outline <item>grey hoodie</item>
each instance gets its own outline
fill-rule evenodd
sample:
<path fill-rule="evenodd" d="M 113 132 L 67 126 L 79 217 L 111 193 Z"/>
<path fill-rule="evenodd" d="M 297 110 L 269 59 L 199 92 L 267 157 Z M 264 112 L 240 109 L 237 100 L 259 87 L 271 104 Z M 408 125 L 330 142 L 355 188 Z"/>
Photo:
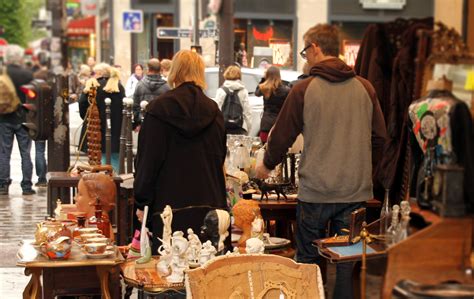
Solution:
<path fill-rule="evenodd" d="M 134 104 L 133 111 L 134 109 L 134 124 L 135 126 L 139 125 L 140 121 L 139 114 L 140 116 L 140 104 L 143 100 L 149 102 L 160 95 L 170 90 L 170 88 L 165 80 L 163 80 L 159 74 L 154 74 L 152 75 L 147 75 L 140 81 L 138 83 L 133 96 Z"/>

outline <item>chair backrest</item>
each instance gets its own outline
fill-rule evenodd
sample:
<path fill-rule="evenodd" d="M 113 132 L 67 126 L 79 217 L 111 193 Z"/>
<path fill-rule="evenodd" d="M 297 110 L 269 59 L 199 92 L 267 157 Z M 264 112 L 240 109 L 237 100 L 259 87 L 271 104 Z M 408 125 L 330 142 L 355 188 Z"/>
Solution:
<path fill-rule="evenodd" d="M 324 292 L 320 270 L 316 264 L 299 264 L 290 259 L 274 255 L 249 255 L 243 254 L 219 257 L 198 268 L 186 271 L 186 280 L 187 296 L 194 299 L 225 298 L 233 299 L 242 298 L 279 298 L 281 293 L 287 298 L 324 298 Z"/>

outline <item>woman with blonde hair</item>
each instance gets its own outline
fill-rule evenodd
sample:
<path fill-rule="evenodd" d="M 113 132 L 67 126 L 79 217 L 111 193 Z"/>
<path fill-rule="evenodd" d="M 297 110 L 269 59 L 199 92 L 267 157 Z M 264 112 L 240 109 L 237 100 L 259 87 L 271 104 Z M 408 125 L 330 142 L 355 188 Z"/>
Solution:
<path fill-rule="evenodd" d="M 257 87 L 255 93 L 256 96 L 263 96 L 264 110 L 260 125 L 260 137 L 264 144 L 267 140 L 269 132 L 273 126 L 290 90 L 290 88 L 282 83 L 279 67 L 272 66 L 268 68 L 262 81 Z"/>
<path fill-rule="evenodd" d="M 110 109 L 111 107 L 111 163 L 115 171 L 119 171 L 119 163 L 118 159 L 119 153 L 120 136 L 122 119 L 122 110 L 123 106 L 122 101 L 125 95 L 124 87 L 120 84 L 119 72 L 117 69 L 105 63 L 100 63 L 95 65 L 93 69 L 95 77 L 88 80 L 85 85 L 84 91 L 79 100 L 79 110 L 81 118 L 85 120 L 81 134 L 81 141 L 83 140 L 87 124 L 87 111 L 89 107 L 88 94 L 92 86 L 97 86 L 97 91 L 96 100 L 99 112 L 101 127 L 102 143 L 101 141 L 102 159 L 102 163 L 105 164 L 105 136 L 106 128 L 105 99 L 110 97 L 111 101 Z M 81 150 L 86 152 L 87 139 L 83 141 Z"/>
<path fill-rule="evenodd" d="M 241 80 L 241 70 L 237 65 L 232 65 L 226 69 L 223 76 L 225 80 L 222 86 L 217 89 L 215 99 L 214 99 L 223 113 L 226 130 L 227 134 L 238 134 L 247 135 L 251 128 L 251 111 L 248 96 L 248 91 Z M 234 94 L 235 96 L 236 103 L 232 102 Z"/>
<path fill-rule="evenodd" d="M 206 86 L 204 72 L 205 66 L 201 56 L 189 50 L 182 50 L 174 55 L 168 79 L 169 85 L 172 89 L 149 102 L 139 134 L 134 185 L 135 200 L 138 220 L 142 219 L 144 206 L 150 206 L 153 236 L 161 236 L 163 227 L 160 214 L 168 204 L 173 208 L 173 231 L 185 231 L 189 228 L 199 232 L 205 216 L 209 210 L 217 208 L 226 208 L 225 182 L 223 168 L 226 152 L 226 138 L 223 117 L 216 103 L 205 95 L 203 90 Z M 160 246 L 155 237 L 153 241 L 153 253 Z"/>

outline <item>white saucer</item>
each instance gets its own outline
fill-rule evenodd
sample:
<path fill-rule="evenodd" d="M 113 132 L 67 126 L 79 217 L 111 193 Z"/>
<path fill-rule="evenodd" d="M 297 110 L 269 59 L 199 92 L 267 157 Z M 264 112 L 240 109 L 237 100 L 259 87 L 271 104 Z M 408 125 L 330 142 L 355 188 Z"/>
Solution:
<path fill-rule="evenodd" d="M 88 258 L 95 259 L 100 259 L 109 257 L 114 254 L 114 251 L 110 251 L 108 250 L 101 254 L 96 254 L 84 253 Z"/>
<path fill-rule="evenodd" d="M 270 237 L 270 244 L 266 242 L 264 243 L 265 249 L 276 249 L 284 247 L 290 244 L 291 242 L 290 240 L 282 238 L 274 237 Z"/>

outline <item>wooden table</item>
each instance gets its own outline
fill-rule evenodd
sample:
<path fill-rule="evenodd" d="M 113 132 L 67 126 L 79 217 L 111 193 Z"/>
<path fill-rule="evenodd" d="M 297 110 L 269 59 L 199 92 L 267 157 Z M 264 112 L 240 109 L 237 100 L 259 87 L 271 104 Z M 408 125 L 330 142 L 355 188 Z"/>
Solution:
<path fill-rule="evenodd" d="M 53 298 L 59 295 L 86 295 L 101 294 L 101 297 L 107 299 L 116 298 L 120 298 L 120 282 L 119 269 L 118 265 L 124 261 L 122 255 L 115 249 L 115 255 L 108 258 L 100 259 L 88 259 L 81 251 L 78 245 L 74 244 L 72 248 L 71 255 L 68 260 L 50 260 L 39 253 L 35 247 L 29 243 L 25 242 L 20 248 L 18 252 L 18 257 L 17 266 L 25 268 L 25 275 L 31 275 L 31 279 L 23 293 L 23 298 L 30 298 L 34 299 L 41 298 Z M 43 276 L 43 287 L 40 280 L 42 274 Z"/>
<path fill-rule="evenodd" d="M 71 203 L 71 195 L 74 197 L 77 192 L 77 187 L 81 176 L 72 176 L 66 172 L 48 172 L 47 209 L 48 215 L 53 216 L 56 205 L 56 200 L 59 198 L 63 204 L 67 204 Z M 113 227 L 117 229 L 116 241 L 118 245 L 126 245 L 128 241 L 126 237 L 130 234 L 127 230 L 131 228 L 123 226 L 123 221 L 119 221 L 119 219 L 128 219 L 128 203 L 127 199 L 120 196 L 120 185 L 123 181 L 121 177 L 112 177 L 116 185 L 116 206 L 113 211 L 113 215 L 110 219 Z"/>
<path fill-rule="evenodd" d="M 135 261 L 128 261 L 120 265 L 122 276 L 127 287 L 127 292 L 124 297 L 129 299 L 133 288 L 137 288 L 139 292 L 139 298 L 142 298 L 143 294 L 144 293 L 152 295 L 162 294 L 167 292 L 184 294 L 185 290 L 184 283 L 168 283 L 166 278 L 160 276 L 156 269 L 156 264 L 159 260 L 159 256 L 154 256 L 150 262 L 145 266 L 144 264 L 137 268 Z"/>

